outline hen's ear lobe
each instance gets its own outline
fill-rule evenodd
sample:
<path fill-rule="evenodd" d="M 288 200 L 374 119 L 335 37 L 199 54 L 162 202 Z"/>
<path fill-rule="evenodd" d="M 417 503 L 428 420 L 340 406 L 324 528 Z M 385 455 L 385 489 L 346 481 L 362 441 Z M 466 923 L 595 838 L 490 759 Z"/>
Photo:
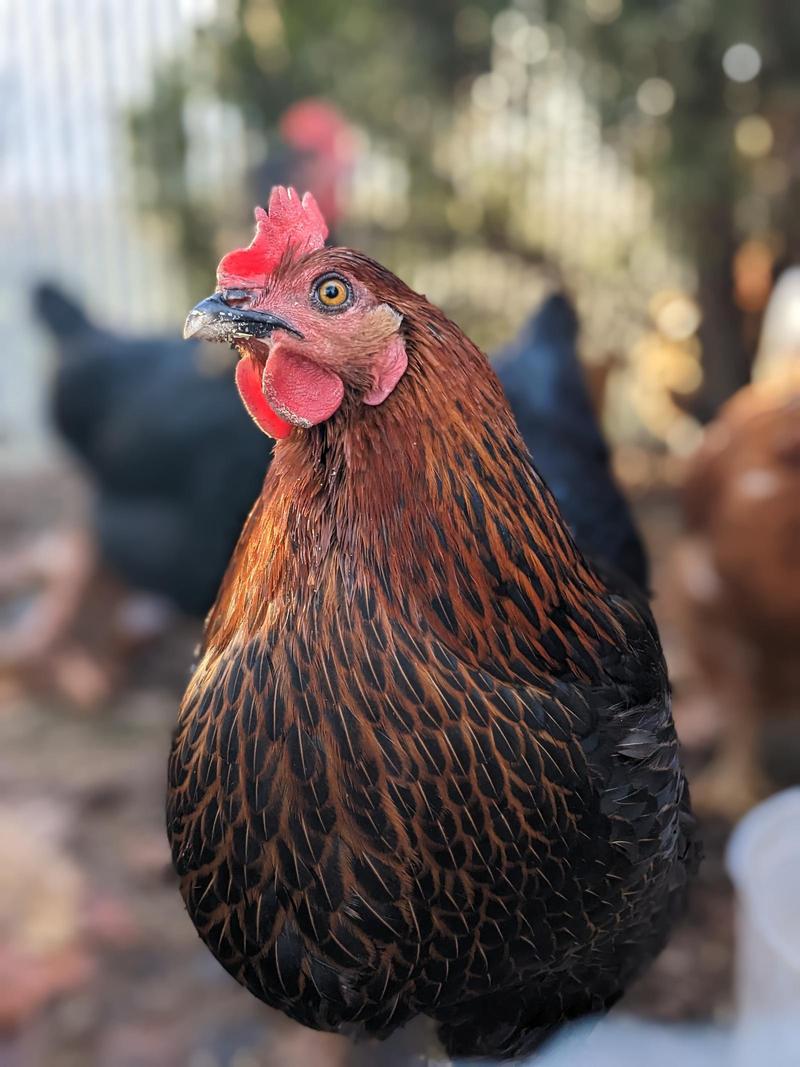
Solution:
<path fill-rule="evenodd" d="M 399 332 L 402 321 L 402 315 L 385 302 L 367 313 L 364 332 L 372 351 L 377 353 L 373 358 L 371 369 L 373 380 L 372 386 L 363 397 L 363 402 L 372 406 L 378 406 L 388 397 L 407 368 L 408 360 L 404 341 Z"/>
<path fill-rule="evenodd" d="M 372 367 L 373 379 L 373 386 L 363 397 L 363 403 L 373 406 L 380 405 L 391 393 L 407 368 L 408 360 L 404 340 L 398 333 L 390 338 L 376 357 Z"/>

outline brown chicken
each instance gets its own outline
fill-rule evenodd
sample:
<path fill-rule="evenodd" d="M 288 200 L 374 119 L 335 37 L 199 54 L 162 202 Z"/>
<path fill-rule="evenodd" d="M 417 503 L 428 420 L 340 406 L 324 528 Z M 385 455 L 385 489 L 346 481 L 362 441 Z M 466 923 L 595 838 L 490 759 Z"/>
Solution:
<path fill-rule="evenodd" d="M 168 829 L 185 902 L 201 936 L 223 966 L 255 995 L 311 1028 L 384 1036 L 418 1014 L 434 1018 L 449 1055 L 506 1057 L 530 1052 L 566 1020 L 606 1009 L 664 944 L 697 857 L 659 640 L 644 597 L 629 583 L 602 574 L 582 557 L 533 466 L 487 358 L 440 311 L 363 253 L 324 246 L 325 225 L 312 199 L 277 189 L 250 248 L 225 256 L 218 271 L 219 291 L 191 313 L 185 332 L 234 343 L 241 355 L 236 376 L 244 402 L 261 427 L 280 439 L 262 494 L 246 525 L 209 621 L 201 657 L 182 704 L 169 770 Z"/>
<path fill-rule="evenodd" d="M 684 495 L 687 535 L 676 553 L 678 588 L 691 651 L 704 689 L 716 707 L 723 733 L 718 753 L 697 784 L 696 799 L 704 808 L 735 819 L 769 790 L 759 757 L 763 716 L 800 710 L 800 430 L 800 367 L 795 366 L 766 381 L 743 388 L 722 410 L 710 428 L 687 473 Z"/>

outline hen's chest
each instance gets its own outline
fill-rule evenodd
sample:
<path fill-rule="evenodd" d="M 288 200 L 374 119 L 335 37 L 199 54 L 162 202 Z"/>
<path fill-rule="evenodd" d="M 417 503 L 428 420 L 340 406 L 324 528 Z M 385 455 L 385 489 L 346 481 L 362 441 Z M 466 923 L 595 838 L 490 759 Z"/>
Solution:
<path fill-rule="evenodd" d="M 590 686 L 528 673 L 526 682 L 468 663 L 430 633 L 391 625 L 363 607 L 334 616 L 327 629 L 283 627 L 254 637 L 211 663 L 202 663 L 184 702 L 172 760 L 174 809 L 211 823 L 245 864 L 262 844 L 292 884 L 301 883 L 302 855 L 313 860 L 333 834 L 349 853 L 407 857 L 410 868 L 420 865 L 457 876 L 465 867 L 490 873 L 496 865 L 507 877 L 520 862 L 534 867 L 540 855 L 578 855 L 581 840 L 610 837 L 609 818 L 618 815 L 614 791 L 621 782 L 635 783 L 645 764 L 674 742 L 664 692 L 644 701 L 632 685 L 608 679 Z M 285 861 L 286 841 L 294 858 Z M 635 749 L 640 763 L 627 758 Z"/>

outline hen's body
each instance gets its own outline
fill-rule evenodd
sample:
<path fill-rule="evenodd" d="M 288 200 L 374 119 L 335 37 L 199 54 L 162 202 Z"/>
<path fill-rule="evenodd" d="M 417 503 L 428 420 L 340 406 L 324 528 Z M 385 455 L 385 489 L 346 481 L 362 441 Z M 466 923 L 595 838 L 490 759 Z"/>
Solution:
<path fill-rule="evenodd" d="M 203 655 L 184 701 L 170 763 L 169 833 L 187 907 L 203 938 L 225 967 L 259 997 L 309 1026 L 387 1033 L 419 1012 L 435 1018 L 450 1054 L 507 1056 L 532 1050 L 563 1020 L 607 1007 L 663 944 L 694 860 L 685 782 L 680 768 L 663 659 L 649 610 L 610 589 L 580 556 L 527 453 L 487 360 L 434 308 L 363 256 L 337 250 L 337 257 L 402 314 L 409 369 L 387 402 L 369 409 L 348 396 L 332 421 L 293 435 L 277 448 L 262 496 L 249 519 L 209 624 Z"/>

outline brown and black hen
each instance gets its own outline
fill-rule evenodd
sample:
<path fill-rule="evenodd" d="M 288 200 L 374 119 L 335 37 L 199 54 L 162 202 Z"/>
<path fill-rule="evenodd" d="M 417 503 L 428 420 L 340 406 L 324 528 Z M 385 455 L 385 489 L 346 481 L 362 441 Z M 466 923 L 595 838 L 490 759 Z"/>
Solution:
<path fill-rule="evenodd" d="M 525 448 L 496 377 L 483 354 L 438 310 L 375 262 L 352 250 L 324 247 L 325 227 L 312 199 L 277 189 L 250 248 L 225 257 L 218 271 L 219 290 L 187 319 L 187 332 L 235 343 L 242 357 L 236 375 L 244 402 L 262 429 L 281 439 L 207 625 L 201 658 L 184 699 L 170 761 L 168 827 L 184 900 L 201 936 L 226 969 L 256 995 L 309 1027 L 383 1036 L 420 1014 L 433 1018 L 450 1055 L 508 1057 L 532 1051 L 565 1020 L 606 1009 L 664 944 L 696 858 L 685 778 L 680 767 L 664 661 L 648 605 L 629 583 L 598 572 L 578 551 Z"/>

